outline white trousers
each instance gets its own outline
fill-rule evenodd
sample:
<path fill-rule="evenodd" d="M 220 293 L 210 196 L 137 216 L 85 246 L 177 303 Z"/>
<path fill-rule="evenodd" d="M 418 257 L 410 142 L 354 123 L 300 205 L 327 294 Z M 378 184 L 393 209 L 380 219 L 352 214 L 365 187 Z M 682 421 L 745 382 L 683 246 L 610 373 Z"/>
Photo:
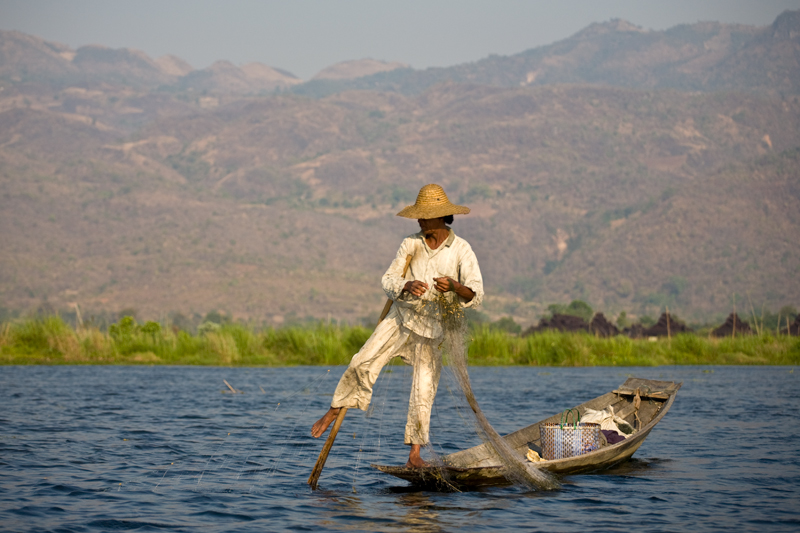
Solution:
<path fill-rule="evenodd" d="M 413 375 L 404 441 L 406 445 L 415 444 L 423 445 L 429 443 L 430 416 L 440 377 L 442 360 L 438 347 L 442 339 L 431 339 L 419 336 L 403 326 L 397 311 L 393 307 L 386 318 L 378 325 L 373 333 L 357 354 L 353 356 L 335 391 L 331 405 L 335 408 L 345 407 L 366 410 L 371 400 L 373 387 L 383 367 L 395 357 L 401 357 L 405 363 L 413 366 Z"/>

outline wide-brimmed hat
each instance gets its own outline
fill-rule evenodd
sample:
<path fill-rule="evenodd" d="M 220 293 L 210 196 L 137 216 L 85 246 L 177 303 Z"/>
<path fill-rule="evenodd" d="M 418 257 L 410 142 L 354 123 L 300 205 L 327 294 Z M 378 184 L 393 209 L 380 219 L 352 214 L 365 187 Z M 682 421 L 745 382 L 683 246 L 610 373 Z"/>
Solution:
<path fill-rule="evenodd" d="M 471 213 L 468 207 L 452 204 L 449 200 L 444 190 L 440 185 L 434 184 L 428 184 L 421 188 L 417 197 L 415 204 L 407 206 L 396 215 L 399 216 L 414 219 L 431 219 L 444 217 L 450 215 Z"/>

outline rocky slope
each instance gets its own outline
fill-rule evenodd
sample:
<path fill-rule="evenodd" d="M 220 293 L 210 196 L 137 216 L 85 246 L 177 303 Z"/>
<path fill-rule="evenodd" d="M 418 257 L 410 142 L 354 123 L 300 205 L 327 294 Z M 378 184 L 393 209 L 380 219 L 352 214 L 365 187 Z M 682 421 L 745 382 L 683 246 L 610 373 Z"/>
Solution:
<path fill-rule="evenodd" d="M 794 74 L 773 78 L 772 89 L 753 94 L 751 85 L 723 92 L 683 92 L 675 89 L 548 83 L 537 77 L 528 84 L 442 82 L 409 96 L 393 91 L 348 90 L 314 100 L 288 93 L 268 94 L 269 83 L 289 83 L 290 75 L 260 65 L 240 67 L 220 62 L 201 75 L 176 58 L 153 60 L 133 51 L 75 50 L 5 31 L 0 42 L 0 306 L 6 310 L 65 309 L 78 302 L 86 315 L 135 307 L 143 317 L 161 318 L 171 311 L 204 313 L 217 308 L 238 317 L 278 324 L 306 316 L 355 320 L 378 314 L 383 299 L 378 280 L 403 236 L 416 230 L 415 223 L 393 216 L 426 182 L 442 183 L 454 201 L 471 206 L 473 214 L 457 218 L 453 229 L 471 242 L 480 259 L 487 285 L 487 310 L 492 317 L 511 314 L 521 323 L 532 323 L 550 303 L 582 299 L 612 318 L 619 311 L 657 316 L 667 307 L 683 319 L 726 317 L 735 297 L 740 307 L 796 305 L 800 298 L 800 246 L 800 97 L 781 89 Z M 783 14 L 769 32 L 744 28 L 730 34 L 740 54 L 753 39 L 792 43 L 796 36 Z M 579 34 L 584 41 L 627 31 L 635 43 L 641 31 L 618 22 L 588 28 Z M 692 27 L 662 32 L 672 37 L 701 30 Z M 643 73 L 656 68 L 629 58 Z"/>

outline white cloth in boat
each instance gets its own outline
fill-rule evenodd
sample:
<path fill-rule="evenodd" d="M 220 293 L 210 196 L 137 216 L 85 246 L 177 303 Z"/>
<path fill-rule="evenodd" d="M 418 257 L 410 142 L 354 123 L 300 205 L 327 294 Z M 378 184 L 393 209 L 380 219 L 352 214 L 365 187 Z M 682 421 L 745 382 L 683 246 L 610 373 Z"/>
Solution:
<path fill-rule="evenodd" d="M 475 255 L 468 243 L 451 232 L 447 240 L 434 250 L 428 246 L 421 232 L 405 238 L 392 263 L 382 279 L 383 290 L 395 302 L 386 318 L 381 322 L 359 352 L 353 356 L 336 389 L 331 405 L 335 408 L 341 407 L 367 409 L 371 400 L 373 388 L 382 368 L 395 357 L 401 357 L 404 362 L 414 367 L 404 441 L 408 444 L 428 444 L 429 438 L 430 416 L 441 372 L 441 353 L 439 349 L 443 335 L 433 278 L 447 276 L 470 288 L 476 295 L 469 303 L 457 296 L 463 307 L 473 308 L 480 305 L 484 295 L 482 278 Z M 416 297 L 403 290 L 405 283 L 411 280 L 425 281 L 430 287 L 423 297 Z M 406 276 L 402 276 L 406 258 L 410 253 L 413 257 Z"/>
<path fill-rule="evenodd" d="M 545 460 L 535 451 L 531 449 L 528 449 L 526 456 L 528 461 L 531 462 L 541 462 Z"/>
<path fill-rule="evenodd" d="M 627 435 L 618 427 L 618 424 L 624 424 L 630 426 L 623 419 L 617 416 L 614 412 L 613 406 L 609 406 L 605 409 L 600 411 L 591 409 L 586 409 L 583 415 L 581 415 L 580 422 L 595 423 L 600 424 L 601 430 L 609 430 L 614 431 L 624 437 Z"/>

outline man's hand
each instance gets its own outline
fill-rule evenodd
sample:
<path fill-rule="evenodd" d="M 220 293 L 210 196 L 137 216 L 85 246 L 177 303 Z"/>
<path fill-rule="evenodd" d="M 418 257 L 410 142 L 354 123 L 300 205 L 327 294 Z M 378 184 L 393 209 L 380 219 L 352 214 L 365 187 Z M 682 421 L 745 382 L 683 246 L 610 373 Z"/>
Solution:
<path fill-rule="evenodd" d="M 451 291 L 456 293 L 467 302 L 469 302 L 475 297 L 475 293 L 468 287 L 456 281 L 449 277 L 434 278 L 436 291 L 437 290 L 442 293 Z"/>
<path fill-rule="evenodd" d="M 428 284 L 418 280 L 408 281 L 405 285 L 403 290 L 408 292 L 415 296 L 419 297 L 423 296 L 428 289 L 429 288 Z"/>
<path fill-rule="evenodd" d="M 456 283 L 452 278 L 448 277 L 440 277 L 438 278 L 433 278 L 435 283 L 436 283 L 435 288 L 440 292 L 448 292 L 456 290 Z"/>

